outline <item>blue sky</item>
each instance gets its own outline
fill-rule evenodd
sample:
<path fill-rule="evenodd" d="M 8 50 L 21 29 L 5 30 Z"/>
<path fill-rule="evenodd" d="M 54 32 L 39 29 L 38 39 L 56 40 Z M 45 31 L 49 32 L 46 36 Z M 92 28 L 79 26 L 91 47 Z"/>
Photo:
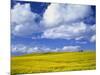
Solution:
<path fill-rule="evenodd" d="M 74 50 L 72 51 L 82 50 L 96 50 L 95 46 L 96 34 L 96 28 L 95 30 L 96 24 L 96 8 L 95 6 L 85 5 L 66 4 L 47 3 L 39 2 L 32 2 L 16 1 L 12 1 L 11 4 L 11 48 L 13 53 L 25 53 L 23 52 L 29 53 L 34 52 L 38 52 L 38 50 L 42 52 L 43 51 L 47 52 L 54 51 L 68 51 L 72 49 Z"/>

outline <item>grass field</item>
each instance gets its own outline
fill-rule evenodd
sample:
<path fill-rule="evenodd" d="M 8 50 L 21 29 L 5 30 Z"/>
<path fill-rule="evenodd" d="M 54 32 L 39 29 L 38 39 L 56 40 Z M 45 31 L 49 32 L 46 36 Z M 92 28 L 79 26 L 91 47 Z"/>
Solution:
<path fill-rule="evenodd" d="M 12 56 L 11 63 L 11 75 L 22 74 L 23 72 L 23 74 L 27 73 L 31 74 L 29 73 L 38 73 L 42 72 L 40 73 L 49 72 L 58 72 L 69 71 L 84 70 L 91 70 L 96 69 L 96 53 L 94 52 L 58 52 L 60 53 L 54 52 L 56 53 L 44 53 L 38 54 L 40 53 L 36 54 L 28 54 L 20 56 Z"/>

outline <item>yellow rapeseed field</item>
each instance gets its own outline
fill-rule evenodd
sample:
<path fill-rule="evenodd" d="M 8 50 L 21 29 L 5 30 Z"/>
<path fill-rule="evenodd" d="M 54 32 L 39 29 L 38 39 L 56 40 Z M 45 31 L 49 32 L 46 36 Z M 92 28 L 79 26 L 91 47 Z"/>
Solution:
<path fill-rule="evenodd" d="M 47 53 L 40 53 L 34 54 L 36 53 L 31 54 L 28 54 L 20 56 L 12 56 L 11 61 L 11 74 L 14 75 L 18 74 L 22 74 L 29 73 L 27 74 L 36 73 L 52 72 L 58 72 L 69 71 L 84 70 L 91 70 L 96 69 L 96 52 L 91 51 L 91 52 L 89 51 L 87 52 L 63 52 Z"/>

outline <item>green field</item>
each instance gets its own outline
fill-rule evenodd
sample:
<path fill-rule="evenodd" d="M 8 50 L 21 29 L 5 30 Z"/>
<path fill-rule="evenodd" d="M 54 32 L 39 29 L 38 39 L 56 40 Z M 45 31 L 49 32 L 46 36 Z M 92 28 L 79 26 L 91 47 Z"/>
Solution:
<path fill-rule="evenodd" d="M 37 73 L 52 72 L 58 72 L 69 71 L 84 70 L 92 70 L 96 69 L 96 53 L 92 51 L 93 52 L 61 52 L 57 53 L 59 52 L 51 53 L 44 53 L 32 54 L 28 54 L 20 56 L 12 56 L 11 63 L 11 73 L 12 75 L 29 73 L 29 74 L 32 73 Z"/>

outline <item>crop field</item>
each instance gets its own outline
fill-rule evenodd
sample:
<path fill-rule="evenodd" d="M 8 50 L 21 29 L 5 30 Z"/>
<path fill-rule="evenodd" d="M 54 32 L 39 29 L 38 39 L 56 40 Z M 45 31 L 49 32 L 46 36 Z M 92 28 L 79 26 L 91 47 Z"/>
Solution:
<path fill-rule="evenodd" d="M 28 73 L 29 74 L 34 73 L 38 73 L 53 72 L 59 72 L 70 71 L 85 70 L 92 70 L 96 69 L 96 53 L 92 51 L 91 52 L 89 51 L 87 52 L 60 52 L 50 53 L 46 53 L 28 54 L 20 56 L 12 56 L 11 61 L 11 75 L 22 74 Z"/>

